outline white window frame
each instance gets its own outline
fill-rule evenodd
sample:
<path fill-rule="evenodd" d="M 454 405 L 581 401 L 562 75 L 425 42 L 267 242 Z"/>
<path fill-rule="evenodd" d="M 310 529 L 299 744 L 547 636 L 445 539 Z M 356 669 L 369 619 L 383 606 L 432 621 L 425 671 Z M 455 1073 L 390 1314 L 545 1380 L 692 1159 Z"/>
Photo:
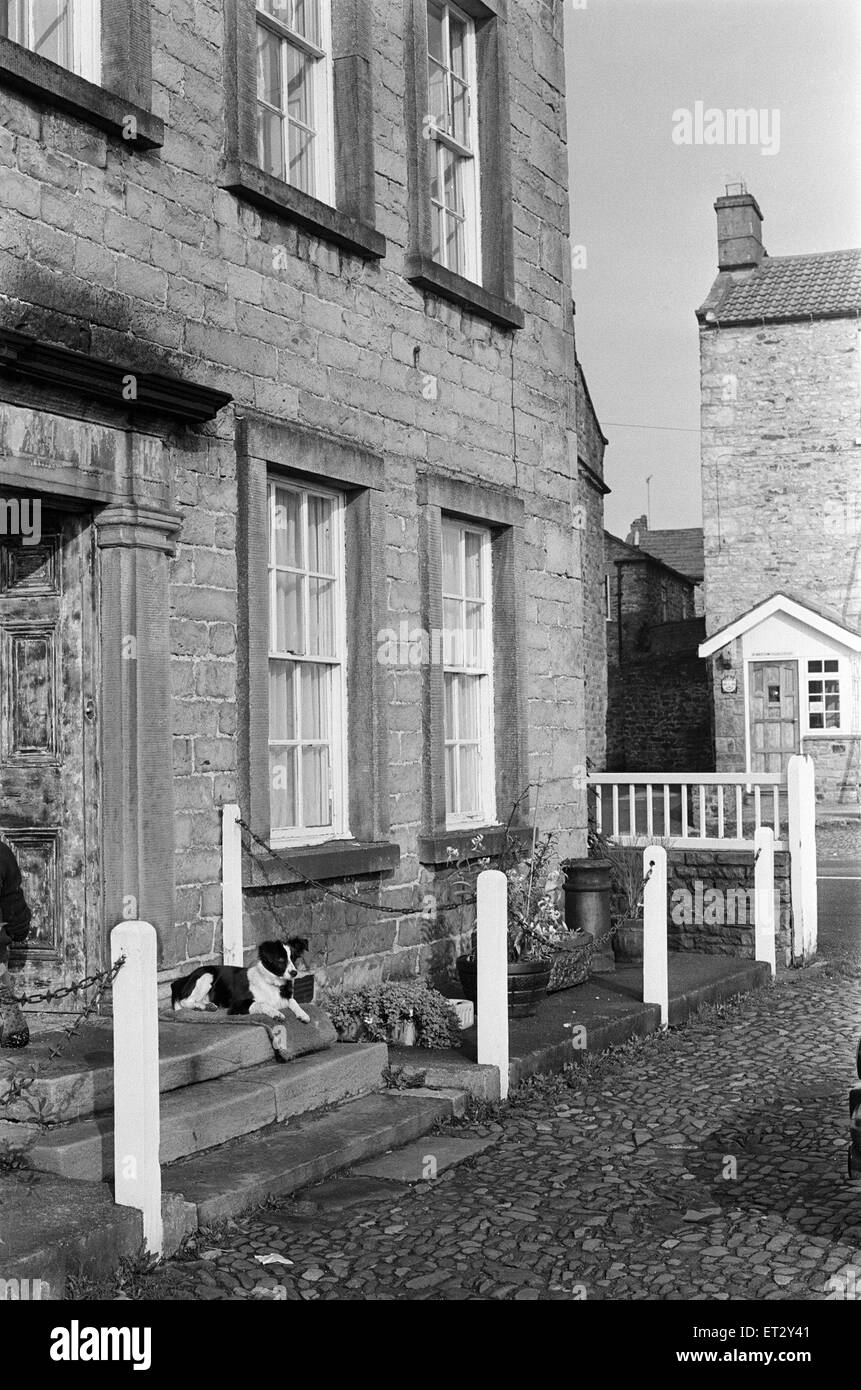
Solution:
<path fill-rule="evenodd" d="M 478 720 L 479 776 L 479 809 L 473 814 L 448 812 L 449 793 L 446 783 L 446 829 L 494 825 L 496 821 L 494 703 L 493 682 L 493 611 L 491 550 L 492 534 L 488 528 L 442 513 L 442 528 L 455 527 L 459 533 L 459 553 L 461 557 L 461 590 L 465 588 L 463 577 L 464 535 L 469 532 L 481 538 L 480 567 L 485 620 L 480 665 L 454 664 L 451 658 L 457 654 L 451 634 L 445 624 L 445 600 L 459 600 L 462 616 L 465 612 L 466 595 L 448 592 L 442 585 L 443 637 L 443 683 L 448 674 L 463 674 L 479 678 Z M 446 775 L 446 752 L 451 747 L 467 741 L 462 739 L 449 739 L 445 724 L 445 696 L 443 700 L 444 779 Z M 466 623 L 462 620 L 458 629 L 462 658 L 466 658 Z"/>
<path fill-rule="evenodd" d="M 296 31 L 285 21 L 263 9 L 259 4 L 255 6 L 255 26 L 266 28 L 279 39 L 282 100 L 285 104 L 279 109 L 261 100 L 256 85 L 256 28 L 255 33 L 255 117 L 261 107 L 279 115 L 281 122 L 284 181 L 301 192 L 334 207 L 336 194 L 331 9 L 330 0 L 319 0 L 320 26 L 320 47 Z M 313 146 L 314 192 L 310 193 L 290 180 L 289 157 L 289 127 L 292 122 L 287 113 L 287 50 L 291 45 L 307 57 L 315 60 L 311 75 L 315 138 Z M 281 0 L 277 7 L 289 12 L 290 0 Z M 259 129 L 257 135 L 259 152 Z"/>
<path fill-rule="evenodd" d="M 840 658 L 832 655 L 804 658 L 805 678 L 804 704 L 807 733 L 813 736 L 836 736 L 845 731 L 844 722 L 844 709 L 845 683 L 843 679 L 843 667 Z M 825 720 L 825 681 L 831 681 L 837 683 L 838 715 L 838 724 L 816 727 L 811 724 L 811 704 L 810 681 L 818 681 L 822 683 L 822 715 Z M 836 662 L 837 671 L 825 671 L 826 662 Z M 813 664 L 822 665 L 822 671 L 810 671 Z"/>
<path fill-rule="evenodd" d="M 71 47 L 71 61 L 67 64 L 59 64 L 86 80 L 99 85 L 101 78 L 101 6 L 98 0 L 68 0 L 68 7 Z M 7 36 L 10 40 L 35 53 L 34 16 L 31 0 L 13 0 L 8 12 L 8 31 Z"/>
<path fill-rule="evenodd" d="M 444 205 L 431 198 L 432 216 L 434 207 L 441 207 L 443 231 L 437 263 L 479 285 L 482 274 L 481 241 L 480 157 L 478 123 L 478 87 L 475 32 L 473 19 L 449 0 L 433 0 L 434 5 L 443 10 L 443 52 L 446 59 L 446 83 L 447 105 L 451 109 L 451 83 L 449 23 L 452 14 L 465 25 L 465 66 L 469 113 L 468 120 L 469 145 L 462 144 L 449 132 L 436 125 L 430 112 L 427 128 L 428 137 L 433 143 L 431 154 L 440 190 L 444 188 L 443 171 L 443 148 L 447 147 L 461 161 L 463 173 L 464 219 L 467 264 L 463 270 L 456 270 L 446 262 L 445 220 L 449 214 Z M 428 89 L 430 92 L 430 44 L 427 48 Z M 430 0 L 424 0 L 428 8 Z"/>
<path fill-rule="evenodd" d="M 605 573 L 604 580 L 605 619 L 608 623 L 614 619 L 611 611 L 611 577 L 609 573 Z"/>
<path fill-rule="evenodd" d="M 267 691 L 271 661 L 292 660 L 296 665 L 316 663 L 332 667 L 330 718 L 330 789 L 331 825 L 324 827 L 278 827 L 271 822 L 271 784 L 269 788 L 270 842 L 274 847 L 317 844 L 348 838 L 347 707 L 347 682 L 345 514 L 346 498 L 342 492 L 321 486 L 302 483 L 276 472 L 269 472 L 267 482 L 267 550 L 268 638 Z M 324 497 L 334 502 L 332 543 L 336 578 L 333 604 L 334 658 L 294 654 L 276 649 L 276 573 L 280 570 L 303 574 L 305 578 L 304 620 L 307 634 L 310 614 L 307 598 L 307 579 L 314 574 L 306 567 L 302 569 L 276 564 L 274 542 L 276 489 L 296 493 L 302 497 L 301 510 L 303 533 L 303 546 L 307 546 L 307 500 L 309 496 Z M 267 724 L 267 748 L 293 746 L 326 741 L 302 739 L 285 740 L 273 739 L 271 727 Z M 297 760 L 296 802 L 300 817 L 302 813 L 302 760 L 300 756 Z M 294 695 L 294 707 L 297 719 L 301 717 L 300 706 Z"/>

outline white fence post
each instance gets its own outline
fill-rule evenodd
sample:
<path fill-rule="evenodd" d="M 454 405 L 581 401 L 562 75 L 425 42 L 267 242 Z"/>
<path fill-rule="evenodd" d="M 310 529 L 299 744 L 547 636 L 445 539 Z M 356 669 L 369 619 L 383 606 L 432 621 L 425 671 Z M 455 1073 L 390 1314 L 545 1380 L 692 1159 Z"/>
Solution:
<path fill-rule="evenodd" d="M 241 847 L 241 832 L 239 824 L 240 810 L 238 805 L 232 803 L 222 806 L 222 956 L 224 965 L 240 966 L 244 965 Z"/>
<path fill-rule="evenodd" d="M 808 756 L 794 755 L 790 758 L 787 771 L 790 867 L 793 928 L 793 958 L 797 961 L 808 961 L 815 955 L 817 948 L 817 892 L 815 826 L 815 772 L 813 760 Z"/>
<path fill-rule="evenodd" d="M 772 977 L 776 974 L 776 934 L 774 880 L 774 832 L 770 827 L 760 826 L 755 830 L 754 843 L 756 857 L 754 870 L 755 882 L 755 960 L 769 963 Z"/>
<path fill-rule="evenodd" d="M 648 878 L 644 888 L 644 945 L 643 968 L 643 1003 L 660 1005 L 662 1029 L 668 1026 L 667 876 L 667 852 L 662 846 L 650 845 L 643 852 L 643 876 Z"/>
<path fill-rule="evenodd" d="M 500 870 L 484 870 L 478 875 L 477 888 L 477 1059 L 479 1064 L 488 1064 L 499 1068 L 500 1099 L 507 1099 L 509 1078 L 508 961 L 507 912 L 507 878 Z"/>
<path fill-rule="evenodd" d="M 111 933 L 111 959 L 114 964 L 121 955 L 126 958 L 113 983 L 114 1107 L 114 1179 L 116 1204 L 134 1207 L 142 1211 L 144 1243 L 152 1254 L 160 1255 L 164 1246 L 161 1203 L 159 1055 L 157 999 L 157 941 L 154 926 L 141 920 L 118 923 Z"/>

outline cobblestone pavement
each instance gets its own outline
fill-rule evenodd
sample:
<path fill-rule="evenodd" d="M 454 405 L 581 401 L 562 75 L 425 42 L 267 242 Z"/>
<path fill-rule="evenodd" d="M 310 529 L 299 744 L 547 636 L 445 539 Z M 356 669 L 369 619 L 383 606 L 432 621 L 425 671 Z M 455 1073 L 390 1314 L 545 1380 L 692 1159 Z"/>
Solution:
<path fill-rule="evenodd" d="M 861 1286 L 861 1186 L 846 1179 L 847 1095 L 861 1022 L 861 972 L 854 966 L 828 964 L 788 975 L 773 988 L 704 1014 L 683 1029 L 634 1045 L 519 1090 L 506 1108 L 463 1125 L 468 1132 L 497 1133 L 495 1145 L 469 1162 L 415 1187 L 376 1184 L 374 1199 L 309 1213 L 307 1202 L 288 1199 L 198 1236 L 185 1256 L 168 1262 L 131 1295 L 160 1298 L 415 1299 L 825 1299 Z M 294 1263 L 262 1265 L 254 1257 L 275 1253 Z"/>

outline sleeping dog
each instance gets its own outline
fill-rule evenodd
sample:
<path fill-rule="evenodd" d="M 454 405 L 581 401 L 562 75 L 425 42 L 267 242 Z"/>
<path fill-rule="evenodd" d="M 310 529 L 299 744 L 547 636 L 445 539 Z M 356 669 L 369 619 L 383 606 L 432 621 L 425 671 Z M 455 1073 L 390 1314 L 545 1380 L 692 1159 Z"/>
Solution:
<path fill-rule="evenodd" d="M 282 1015 L 288 1009 L 300 1022 L 309 1023 L 310 1018 L 293 997 L 293 981 L 299 973 L 296 964 L 308 949 L 308 941 L 294 936 L 285 943 L 273 941 L 263 942 L 258 949 L 258 961 L 248 969 L 230 966 L 201 966 L 187 976 L 173 982 L 171 989 L 173 1009 L 211 1010 L 223 1006 L 230 1015 L 262 1014 L 269 1016 Z"/>

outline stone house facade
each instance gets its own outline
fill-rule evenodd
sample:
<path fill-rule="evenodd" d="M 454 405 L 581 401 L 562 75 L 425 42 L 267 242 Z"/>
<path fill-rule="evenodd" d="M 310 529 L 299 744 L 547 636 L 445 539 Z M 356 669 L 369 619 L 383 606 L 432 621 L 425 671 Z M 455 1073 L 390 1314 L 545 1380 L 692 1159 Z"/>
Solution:
<path fill-rule="evenodd" d="M 98 24 L 91 6 L 72 0 L 60 30 L 8 26 L 0 35 L 0 478 L 6 531 L 0 538 L 0 636 L 3 642 L 0 831 L 20 855 L 36 917 L 21 983 L 62 983 L 106 962 L 108 931 L 124 916 L 156 925 L 163 981 L 221 952 L 221 806 L 238 801 L 243 819 L 244 944 L 301 931 L 320 983 L 447 972 L 471 925 L 470 911 L 446 897 L 448 847 L 498 849 L 506 812 L 527 784 L 541 782 L 541 822 L 559 830 L 562 853 L 585 852 L 586 667 L 601 649 L 589 611 L 601 558 L 600 463 L 578 450 L 578 389 L 571 295 L 562 0 L 322 0 L 305 6 L 264 0 L 110 0 Z M 24 508 L 40 510 L 41 526 L 25 535 Z"/>
<path fill-rule="evenodd" d="M 769 257 L 763 245 L 761 212 L 755 198 L 744 190 L 717 199 L 719 274 L 699 312 L 702 389 L 702 476 L 707 634 L 700 653 L 712 661 L 717 769 L 781 772 L 794 751 L 814 758 L 818 799 L 834 803 L 858 803 L 861 751 L 861 684 L 859 680 L 861 499 L 861 341 L 858 326 L 861 303 L 861 250 Z"/>
<path fill-rule="evenodd" d="M 704 615 L 704 573 L 703 532 L 701 527 L 651 529 L 646 515 L 633 519 L 626 539 L 629 545 L 640 547 L 683 576 L 693 584 L 694 602 L 693 615 L 699 617 Z"/>
<path fill-rule="evenodd" d="M 606 598 L 604 546 L 604 498 L 610 490 L 604 480 L 604 454 L 608 442 L 601 429 L 579 358 L 577 364 L 577 407 L 578 471 L 584 530 L 590 542 L 583 550 L 583 566 L 585 721 L 587 758 L 590 766 L 602 771 L 607 765 L 606 729 L 608 692 Z"/>
<path fill-rule="evenodd" d="M 654 556 L 640 544 L 631 544 L 605 532 L 605 623 L 607 638 L 607 768 L 635 772 L 703 771 L 712 769 L 711 688 L 706 664 L 697 653 L 704 634 L 703 618 L 694 616 L 696 583 Z"/>

